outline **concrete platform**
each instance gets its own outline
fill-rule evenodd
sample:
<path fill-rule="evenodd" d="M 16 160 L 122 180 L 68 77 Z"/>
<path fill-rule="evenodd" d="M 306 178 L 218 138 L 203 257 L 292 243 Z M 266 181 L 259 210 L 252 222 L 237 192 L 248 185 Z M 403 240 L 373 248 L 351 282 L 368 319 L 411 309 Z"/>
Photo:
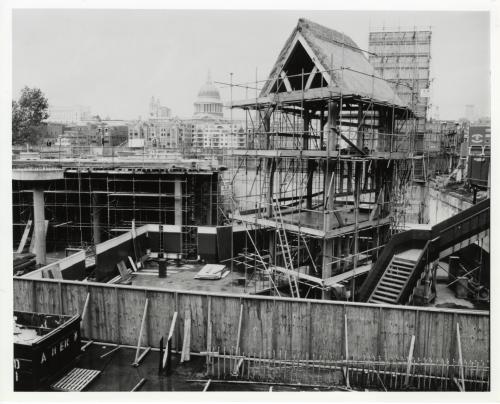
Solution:
<path fill-rule="evenodd" d="M 132 286 L 138 286 L 157 287 L 172 290 L 201 291 L 211 292 L 246 293 L 252 293 L 257 289 L 252 285 L 248 285 L 246 291 L 244 286 L 238 284 L 238 278 L 245 276 L 236 271 L 230 273 L 224 278 L 216 280 L 209 280 L 195 279 L 196 274 L 203 268 L 204 264 L 185 264 L 180 267 L 176 267 L 172 265 L 167 266 L 167 278 L 158 278 L 157 266 L 155 262 L 147 262 L 146 271 L 137 271 L 132 278 Z"/>
<path fill-rule="evenodd" d="M 37 167 L 35 168 L 13 168 L 12 173 L 12 179 L 19 181 L 48 181 L 62 179 L 64 178 L 64 170 L 56 168 L 48 167 Z"/>

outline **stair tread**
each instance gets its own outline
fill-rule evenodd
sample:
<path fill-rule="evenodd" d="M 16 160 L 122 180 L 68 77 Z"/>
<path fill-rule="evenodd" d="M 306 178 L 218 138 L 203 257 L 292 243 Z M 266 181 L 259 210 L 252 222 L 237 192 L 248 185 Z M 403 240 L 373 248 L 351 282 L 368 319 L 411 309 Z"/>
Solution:
<path fill-rule="evenodd" d="M 401 279 L 402 280 L 407 280 L 409 277 L 410 273 L 404 274 L 402 274 L 401 272 L 389 271 L 388 271 L 384 274 L 386 275 L 396 279 L 397 278 Z"/>
<path fill-rule="evenodd" d="M 391 293 L 381 290 L 377 288 L 377 289 L 374 294 L 375 295 L 381 295 L 386 296 L 390 298 L 397 298 L 399 294 L 400 293 Z"/>
<path fill-rule="evenodd" d="M 384 303 L 394 303 L 395 301 L 395 299 L 386 297 L 384 296 L 375 295 L 369 300 L 375 299 L 380 301 Z"/>
<path fill-rule="evenodd" d="M 406 283 L 397 283 L 383 280 L 379 285 L 388 287 L 386 286 L 395 287 L 401 289 L 404 285 Z"/>
<path fill-rule="evenodd" d="M 401 286 L 400 288 L 396 288 L 386 285 L 379 285 L 377 289 L 378 290 L 386 291 L 390 293 L 393 293 L 397 295 L 401 290 Z"/>

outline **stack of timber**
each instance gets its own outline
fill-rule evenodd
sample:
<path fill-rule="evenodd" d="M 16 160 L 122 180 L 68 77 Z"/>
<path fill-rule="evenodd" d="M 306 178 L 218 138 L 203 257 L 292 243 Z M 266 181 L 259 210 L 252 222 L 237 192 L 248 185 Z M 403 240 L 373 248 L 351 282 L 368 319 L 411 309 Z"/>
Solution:
<path fill-rule="evenodd" d="M 14 275 L 19 276 L 23 275 L 36 269 L 36 258 L 35 254 L 29 253 L 14 253 L 13 259 L 13 263 Z"/>
<path fill-rule="evenodd" d="M 196 274 L 195 279 L 212 280 L 218 280 L 228 275 L 228 271 L 223 271 L 226 269 L 225 265 L 207 264 Z"/>

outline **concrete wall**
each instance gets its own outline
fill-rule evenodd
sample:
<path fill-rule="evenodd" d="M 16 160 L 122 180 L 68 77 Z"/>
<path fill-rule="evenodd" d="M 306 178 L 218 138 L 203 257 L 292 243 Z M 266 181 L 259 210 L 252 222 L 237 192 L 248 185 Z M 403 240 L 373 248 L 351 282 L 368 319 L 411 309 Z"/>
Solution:
<path fill-rule="evenodd" d="M 434 225 L 472 206 L 472 204 L 452 194 L 438 190 L 438 189 L 430 187 L 428 194 L 429 218 L 429 224 Z"/>
<path fill-rule="evenodd" d="M 345 350 L 344 316 L 347 316 L 347 331 L 350 355 L 354 357 L 365 355 L 393 358 L 407 356 L 412 334 L 416 337 L 414 356 L 437 359 L 458 359 L 456 340 L 456 323 L 460 324 L 462 349 L 464 360 L 489 360 L 489 312 L 455 310 L 300 299 L 294 299 L 164 290 L 152 288 L 136 288 L 129 286 L 40 279 L 29 279 L 14 277 L 14 309 L 59 314 L 73 314 L 81 312 L 88 292 L 90 296 L 88 310 L 81 328 L 86 338 L 124 344 L 137 344 L 144 304 L 149 299 L 145 333 L 143 345 L 158 346 L 160 338 L 167 335 L 174 311 L 179 312 L 173 344 L 178 349 L 182 348 L 183 326 L 187 310 L 191 314 L 191 350 L 195 352 L 207 351 L 208 323 L 212 324 L 212 347 L 231 348 L 237 345 L 240 304 L 243 308 L 240 348 L 246 353 L 262 353 L 269 356 L 273 350 L 302 355 L 325 355 L 343 357 Z"/>

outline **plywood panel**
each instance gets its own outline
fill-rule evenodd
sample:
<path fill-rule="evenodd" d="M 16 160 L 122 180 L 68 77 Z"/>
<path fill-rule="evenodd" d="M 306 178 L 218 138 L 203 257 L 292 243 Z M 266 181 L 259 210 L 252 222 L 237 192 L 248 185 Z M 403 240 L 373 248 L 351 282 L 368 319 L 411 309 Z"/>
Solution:
<path fill-rule="evenodd" d="M 381 308 L 379 314 L 380 333 L 379 348 L 376 352 L 376 356 L 391 358 L 397 358 L 406 357 L 409 351 L 412 335 L 416 335 L 416 320 L 417 318 L 416 311 L 403 311 L 398 309 L 386 308 Z"/>
<path fill-rule="evenodd" d="M 178 317 L 177 334 L 179 341 L 179 348 L 182 347 L 185 315 L 186 310 L 190 311 L 191 321 L 191 332 L 190 347 L 191 351 L 198 352 L 206 350 L 207 311 L 208 311 L 207 297 L 196 295 L 188 295 L 178 294 Z"/>
<path fill-rule="evenodd" d="M 118 308 L 116 302 L 115 288 L 111 288 L 95 286 L 91 286 L 90 291 L 92 299 L 89 309 L 90 309 L 90 316 L 89 318 L 91 334 L 92 338 L 101 341 L 118 343 L 122 343 L 119 332 L 118 323 Z"/>
<path fill-rule="evenodd" d="M 315 356 L 320 355 L 327 355 L 328 357 L 339 358 L 344 354 L 343 345 L 343 329 L 344 319 L 342 306 L 323 304 L 311 304 L 311 354 Z"/>
<path fill-rule="evenodd" d="M 463 360 L 478 360 L 489 361 L 488 351 L 484 348 L 489 346 L 489 335 L 490 331 L 489 326 L 489 319 L 485 317 L 472 315 L 466 315 L 464 316 L 457 316 L 457 321 L 460 326 L 460 333 L 462 344 L 462 350 Z M 454 324 L 454 325 L 456 334 L 456 324 Z"/>
<path fill-rule="evenodd" d="M 148 291 L 149 302 L 148 309 L 149 313 L 148 324 L 148 345 L 150 346 L 159 347 L 159 341 L 163 336 L 165 345 L 170 327 L 170 325 L 175 309 L 175 293 L 166 291 L 164 292 Z"/>
<path fill-rule="evenodd" d="M 129 290 L 121 288 L 117 289 L 119 313 L 119 319 L 118 323 L 119 329 L 119 334 L 121 339 L 121 343 L 131 345 L 137 345 L 141 323 L 143 315 L 146 298 L 146 292 L 139 290 Z M 147 335 L 148 331 L 146 326 L 142 337 L 141 346 L 147 342 Z M 147 320 L 149 316 L 149 306 L 146 315 Z"/>
<path fill-rule="evenodd" d="M 272 355 L 273 349 L 276 353 L 280 347 L 273 345 L 273 336 L 274 330 L 273 315 L 275 304 L 273 301 L 259 301 L 248 299 L 243 299 L 243 318 L 241 334 L 242 337 L 240 345 L 243 352 L 255 355 L 260 352 L 265 352 L 268 356 Z"/>
<path fill-rule="evenodd" d="M 236 347 L 237 333 L 241 299 L 232 297 L 226 297 L 212 296 L 211 310 L 212 324 L 212 345 L 215 347 L 219 346 L 228 348 Z"/>
<path fill-rule="evenodd" d="M 64 307 L 64 314 L 73 315 L 77 314 L 82 315 L 82 313 L 87 295 L 87 288 L 85 285 L 69 284 L 62 284 L 62 291 Z M 81 326 L 82 337 L 86 338 L 90 338 L 90 326 L 89 328 L 90 309 L 92 302 L 92 296 L 90 296 L 86 315 L 84 321 L 82 321 Z"/>
<path fill-rule="evenodd" d="M 59 287 L 58 283 L 50 282 L 37 282 L 35 286 L 36 300 L 36 311 L 43 313 L 56 314 L 61 314 L 59 305 L 60 301 L 59 296 Z"/>
<path fill-rule="evenodd" d="M 351 306 L 346 306 L 349 353 L 350 357 L 362 357 L 368 355 L 373 355 L 374 352 L 377 352 L 378 346 L 378 311 L 375 307 L 371 308 Z"/>
<path fill-rule="evenodd" d="M 453 351 L 453 347 L 455 335 L 453 328 L 453 314 L 445 313 L 419 311 L 417 322 L 418 326 L 416 338 L 414 355 L 417 357 L 440 359 L 450 359 L 450 350 Z"/>
<path fill-rule="evenodd" d="M 13 286 L 13 306 L 14 310 L 23 311 L 35 311 L 35 306 L 33 290 L 34 284 L 31 280 L 23 279 L 14 279 Z"/>

